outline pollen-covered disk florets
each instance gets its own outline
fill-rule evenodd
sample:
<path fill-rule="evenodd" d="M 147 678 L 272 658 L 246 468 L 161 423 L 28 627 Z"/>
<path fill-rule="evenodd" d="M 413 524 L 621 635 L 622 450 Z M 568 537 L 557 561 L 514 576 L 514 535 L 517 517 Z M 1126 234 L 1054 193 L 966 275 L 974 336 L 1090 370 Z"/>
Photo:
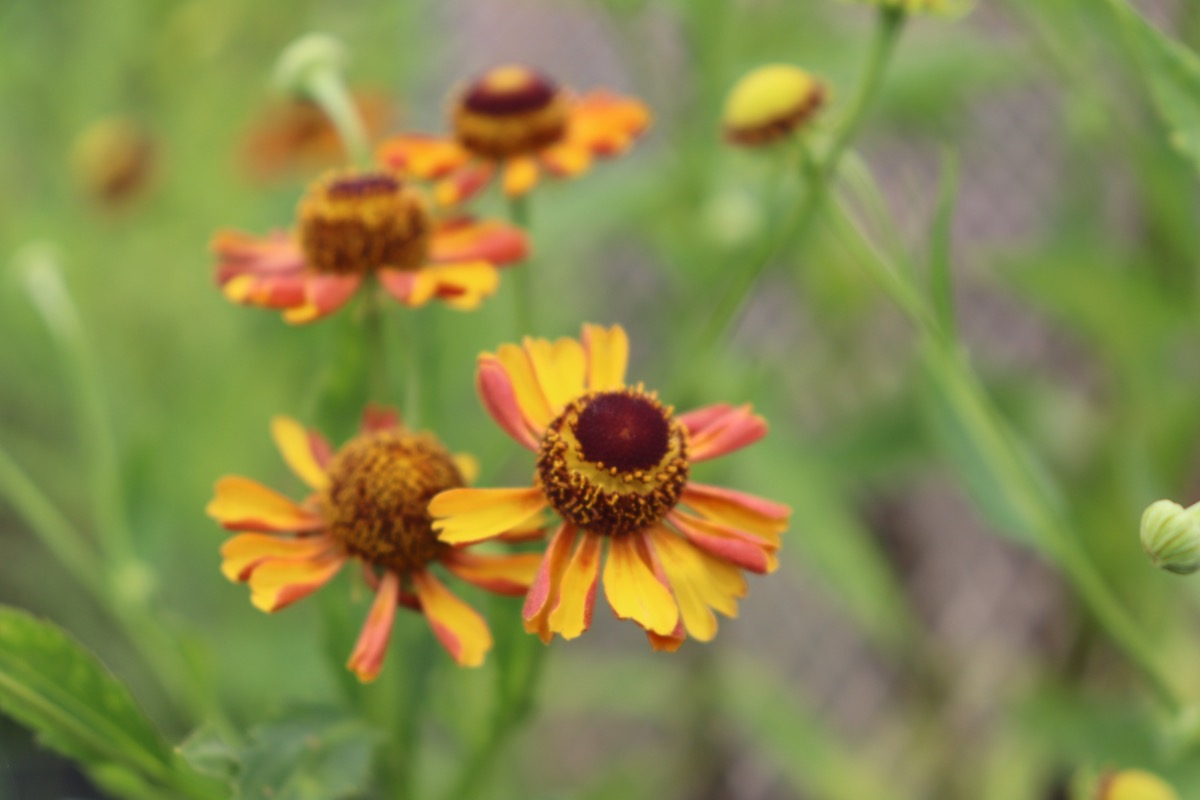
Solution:
<path fill-rule="evenodd" d="M 348 552 L 371 564 L 402 572 L 420 569 L 439 558 L 447 548 L 437 540 L 427 508 L 430 499 L 441 491 L 466 485 L 449 452 L 431 435 L 393 429 L 361 435 L 343 447 L 329 465 L 329 485 L 321 500 L 326 506 L 329 534 L 343 544 Z"/>
<path fill-rule="evenodd" d="M 537 478 L 551 506 L 565 521 L 603 534 L 618 535 L 640 530 L 660 521 L 678 503 L 689 475 L 686 434 L 670 408 L 662 406 L 654 395 L 645 393 L 641 387 L 589 393 L 574 400 L 548 426 L 537 457 Z"/>
<path fill-rule="evenodd" d="M 420 268 L 428 255 L 432 225 L 428 208 L 422 194 L 393 175 L 383 172 L 334 172 L 326 175 L 312 185 L 299 203 L 300 237 L 307 263 L 319 272 L 339 274 L 363 274 L 384 267 L 409 271 Z"/>
<path fill-rule="evenodd" d="M 468 85 L 455 102 L 451 113 L 456 139 L 465 148 L 486 158 L 501 158 L 536 152 L 561 140 L 566 132 L 569 108 L 566 95 L 554 81 L 534 70 L 524 66 L 506 65 L 489 71 Z"/>

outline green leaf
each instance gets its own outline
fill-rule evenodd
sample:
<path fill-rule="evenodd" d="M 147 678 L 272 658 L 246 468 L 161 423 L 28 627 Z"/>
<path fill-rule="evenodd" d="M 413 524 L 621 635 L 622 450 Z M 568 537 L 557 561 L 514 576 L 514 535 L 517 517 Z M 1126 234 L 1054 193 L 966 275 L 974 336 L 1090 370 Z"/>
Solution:
<path fill-rule="evenodd" d="M 1171 132 L 1170 143 L 1200 170 L 1200 58 L 1189 49 L 1158 31 L 1123 0 L 1109 0 L 1110 7 L 1132 41 L 1143 71 L 1143 75 L 1159 112 Z"/>
<path fill-rule="evenodd" d="M 179 756 L 197 773 L 217 779 L 227 786 L 232 786 L 240 767 L 241 759 L 235 747 L 228 742 L 211 726 L 205 726 L 193 732 L 177 749 Z"/>
<path fill-rule="evenodd" d="M 173 773 L 173 757 L 169 748 L 139 709 L 128 690 L 89 653 L 61 629 L 17 609 L 0 607 L 0 709 L 35 731 L 44 744 L 93 768 L 114 765 L 126 767 L 141 775 L 161 779 Z"/>
<path fill-rule="evenodd" d="M 273 800 L 330 800 L 358 796 L 367 789 L 373 752 L 377 742 L 377 733 L 364 722 L 337 709 L 306 709 L 257 728 L 252 734 L 252 742 L 242 755 L 243 768 L 237 783 L 238 796 L 247 800 L 269 797 Z"/>

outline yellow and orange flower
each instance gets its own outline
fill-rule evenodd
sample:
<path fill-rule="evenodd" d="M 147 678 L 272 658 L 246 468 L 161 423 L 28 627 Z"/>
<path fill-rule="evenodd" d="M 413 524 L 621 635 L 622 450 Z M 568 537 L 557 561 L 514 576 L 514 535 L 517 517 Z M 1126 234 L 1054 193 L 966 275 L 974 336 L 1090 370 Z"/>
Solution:
<path fill-rule="evenodd" d="M 226 297 L 236 303 L 283 310 L 286 322 L 307 323 L 329 315 L 347 303 L 366 282 L 375 283 L 406 306 L 419 307 L 437 298 L 462 311 L 473 309 L 499 288 L 498 268 L 524 259 L 529 245 L 522 231 L 499 221 L 480 221 L 469 218 L 434 219 L 421 192 L 390 173 L 342 171 L 328 174 L 312 185 L 298 206 L 298 229 L 259 237 L 235 231 L 219 231 L 212 246 L 217 256 L 216 279 Z"/>
<path fill-rule="evenodd" d="M 452 456 L 432 434 L 407 431 L 395 412 L 368 407 L 359 434 L 335 453 L 321 435 L 284 416 L 272 421 L 272 435 L 287 464 L 313 492 L 299 503 L 244 477 L 231 476 L 220 479 L 206 511 L 227 529 L 239 532 L 222 546 L 222 571 L 230 580 L 249 584 L 252 604 L 266 612 L 276 612 L 312 593 L 332 579 L 348 561 L 358 561 L 376 597 L 347 666 L 364 682 L 373 680 L 381 670 L 398 604 L 421 611 L 441 643 L 461 666 L 480 666 L 493 641 L 483 617 L 447 589 L 432 569 L 436 564 L 463 580 L 499 594 L 520 595 L 531 585 L 540 557 L 536 554 L 488 555 L 438 541 L 426 504 L 441 491 L 466 485 L 478 471 L 473 458 L 463 455 Z M 538 529 L 540 520 L 529 519 L 505 532 L 511 538 L 526 538 Z"/>
<path fill-rule="evenodd" d="M 484 404 L 495 421 L 516 441 L 537 454 L 534 484 L 531 488 L 480 489 L 454 488 L 435 496 L 429 507 L 442 542 L 457 546 L 501 536 L 552 508 L 563 521 L 550 541 L 524 605 L 525 628 L 548 642 L 556 633 L 569 640 L 582 634 L 590 626 L 602 560 L 604 592 L 615 615 L 641 624 L 655 649 L 676 650 L 687 636 L 708 642 L 717 632 L 716 610 L 732 618 L 747 587 L 742 570 L 768 574 L 777 567 L 777 551 L 791 511 L 787 507 L 758 497 L 689 480 L 690 466 L 747 446 L 765 435 L 766 423 L 747 406 L 713 405 L 680 416 L 641 386 L 625 384 L 628 343 L 624 329 L 584 325 L 582 339 L 529 340 L 480 355 L 477 382 Z"/>
<path fill-rule="evenodd" d="M 510 65 L 493 69 L 468 84 L 452 101 L 451 115 L 454 132 L 451 138 L 409 133 L 383 142 L 377 150 L 381 162 L 418 178 L 437 181 L 434 198 L 444 206 L 464 202 L 483 188 L 500 172 L 504 192 L 511 197 L 522 196 L 537 184 L 542 168 L 557 177 L 575 177 L 587 171 L 595 157 L 615 156 L 625 152 L 650 123 L 650 114 L 644 103 L 600 89 L 577 97 L 534 69 Z"/>

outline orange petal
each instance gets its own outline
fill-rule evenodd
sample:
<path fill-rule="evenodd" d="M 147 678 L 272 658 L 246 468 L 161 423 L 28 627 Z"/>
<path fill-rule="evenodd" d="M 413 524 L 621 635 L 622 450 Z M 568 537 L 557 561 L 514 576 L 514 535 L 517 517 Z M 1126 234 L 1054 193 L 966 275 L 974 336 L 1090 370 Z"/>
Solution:
<path fill-rule="evenodd" d="M 480 365 L 490 362 L 498 362 L 507 374 L 520 409 L 531 428 L 540 434 L 557 414 L 548 403 L 537 376 L 530 355 L 525 348 L 510 343 L 499 346 L 495 355 L 484 353 L 480 358 Z"/>
<path fill-rule="evenodd" d="M 466 261 L 468 262 L 428 264 L 415 272 L 414 296 L 441 297 L 450 307 L 462 310 L 473 310 L 497 291 L 500 281 L 499 274 L 495 266 L 487 261 Z M 426 282 L 431 285 L 428 289 L 421 285 Z"/>
<path fill-rule="evenodd" d="M 568 640 L 578 637 L 590 627 L 592 618 L 602 552 L 603 539 L 598 535 L 586 532 L 561 577 L 557 601 L 549 617 L 549 628 Z"/>
<path fill-rule="evenodd" d="M 425 616 L 432 628 L 435 635 L 459 665 L 473 667 L 481 665 L 493 642 L 490 632 L 483 618 L 472 608 L 448 590 L 426 569 L 412 574 L 413 582 Z"/>
<path fill-rule="evenodd" d="M 410 134 L 394 137 L 381 143 L 376 150 L 378 160 L 395 169 L 425 180 L 442 178 L 467 163 L 471 157 L 470 153 L 460 146 L 454 140 L 419 134 Z"/>
<path fill-rule="evenodd" d="M 452 206 L 461 204 L 471 199 L 490 182 L 494 171 L 493 164 L 485 162 L 466 166 L 438 181 L 433 190 L 434 198 L 439 206 Z"/>
<path fill-rule="evenodd" d="M 718 626 L 713 609 L 731 617 L 737 614 L 737 599 L 745 596 L 747 588 L 745 580 L 738 568 L 698 550 L 681 537 L 663 526 L 656 526 L 649 531 L 650 542 L 665 572 L 677 601 L 687 634 L 700 641 L 709 641 L 715 636 Z"/>
<path fill-rule="evenodd" d="M 228 529 L 247 531 L 309 532 L 324 528 L 324 520 L 318 515 L 305 509 L 291 500 L 250 479 L 237 476 L 227 476 L 218 480 L 215 486 L 215 495 L 206 508 L 206 512 Z"/>
<path fill-rule="evenodd" d="M 612 538 L 603 577 L 606 596 L 618 618 L 632 619 L 649 631 L 667 636 L 674 630 L 679 619 L 679 609 L 669 590 L 655 574 L 641 543 L 641 533 Z"/>
<path fill-rule="evenodd" d="M 753 412 L 749 404 L 737 407 L 721 404 L 682 415 L 679 419 L 689 431 L 689 458 L 693 463 L 714 458 L 745 447 L 759 440 L 766 434 L 767 428 L 765 420 Z"/>
<path fill-rule="evenodd" d="M 257 533 L 242 533 L 227 540 L 222 546 L 220 551 L 223 559 L 221 569 L 226 578 L 235 582 L 246 582 L 257 567 L 270 560 L 311 560 L 337 548 L 336 541 L 326 535 L 298 537 L 287 537 Z"/>
<path fill-rule="evenodd" d="M 338 274 L 319 274 L 311 277 L 306 284 L 306 295 L 304 303 L 287 309 L 284 313 L 284 320 L 291 324 L 303 324 L 315 321 L 335 312 L 347 303 L 358 290 L 362 283 L 362 276 L 355 274 L 344 275 Z"/>
<path fill-rule="evenodd" d="M 462 488 L 445 491 L 434 497 L 429 506 L 429 512 L 435 519 L 433 526 L 442 542 L 453 544 L 465 544 L 492 538 L 519 526 L 547 507 L 547 501 L 539 488 L 484 489 Z"/>
<path fill-rule="evenodd" d="M 258 608 L 269 613 L 278 611 L 314 592 L 334 577 L 346 561 L 346 556 L 340 549 L 315 558 L 303 560 L 268 560 L 251 571 L 248 581 L 252 593 L 250 602 Z"/>
<path fill-rule="evenodd" d="M 537 184 L 539 169 L 536 159 L 531 156 L 520 156 L 508 160 L 504 168 L 502 182 L 504 194 L 511 198 L 519 197 L 525 194 Z"/>
<path fill-rule="evenodd" d="M 525 338 L 524 346 L 552 415 L 557 416 L 566 405 L 584 393 L 586 362 L 583 346 L 575 339 L 564 337 L 552 343 L 544 339 Z"/>
<path fill-rule="evenodd" d="M 522 612 L 526 631 L 538 634 L 543 643 L 548 643 L 554 637 L 547 618 L 558 601 L 561 580 L 575 541 L 577 529 L 568 524 L 562 524 L 549 542 L 536 576 L 526 597 Z"/>
<path fill-rule="evenodd" d="M 429 261 L 437 263 L 487 260 L 499 266 L 522 260 L 529 254 L 528 239 L 524 231 L 510 224 L 494 220 L 476 220 L 470 217 L 458 217 L 450 220 L 441 221 L 435 224 L 430 245 Z"/>
<path fill-rule="evenodd" d="M 599 391 L 619 389 L 623 387 L 628 358 L 628 350 L 629 346 L 627 334 L 621 326 L 615 325 L 607 329 L 599 325 L 585 324 L 583 328 L 583 342 L 587 359 L 587 386 L 589 390 Z"/>
<path fill-rule="evenodd" d="M 276 416 L 271 423 L 272 436 L 285 461 L 295 474 L 314 490 L 321 491 L 328 486 L 329 478 L 313 450 L 310 434 L 300 423 L 286 416 Z"/>
<path fill-rule="evenodd" d="M 616 155 L 624 151 L 636 136 L 640 135 L 650 124 L 650 114 L 648 108 L 638 100 L 624 97 L 600 89 L 578 98 L 571 109 L 566 141 L 576 145 L 587 147 L 593 153 L 604 156 Z"/>
<path fill-rule="evenodd" d="M 497 555 L 474 553 L 456 548 L 442 558 L 441 563 L 450 571 L 462 579 L 487 590 L 503 595 L 518 596 L 525 594 L 533 582 L 542 558 L 540 554 L 532 553 Z"/>
<path fill-rule="evenodd" d="M 210 245 L 218 260 L 215 275 L 218 284 L 224 286 L 235 277 L 244 275 L 267 276 L 286 276 L 304 272 L 306 263 L 303 252 L 294 236 L 287 232 L 277 231 L 261 237 L 237 231 L 224 230 L 217 233 Z"/>
<path fill-rule="evenodd" d="M 575 177 L 587 171 L 592 161 L 592 153 L 586 145 L 577 142 L 563 141 L 540 152 L 540 158 L 549 171 L 558 177 L 566 178 Z"/>
<path fill-rule="evenodd" d="M 511 378 L 503 366 L 494 358 L 481 358 L 476 377 L 477 390 L 490 416 L 518 443 L 536 452 L 539 448 L 539 430 L 526 418 L 519 405 Z"/>
<path fill-rule="evenodd" d="M 366 683 L 376 680 L 386 656 L 394 621 L 400 589 L 400 577 L 389 569 L 383 576 L 377 588 L 376 596 L 352 653 L 346 665 L 349 670 L 353 671 L 361 682 Z"/>
<path fill-rule="evenodd" d="M 687 514 L 676 509 L 667 515 L 667 519 L 690 541 L 696 546 L 719 558 L 748 570 L 761 574 L 773 572 L 778 566 L 777 550 L 778 546 L 778 535 L 761 536 Z"/>
<path fill-rule="evenodd" d="M 715 522 L 761 536 L 775 545 L 779 545 L 779 534 L 786 530 L 791 512 L 789 507 L 753 495 L 692 482 L 685 487 L 682 498 L 683 502 L 705 517 Z"/>
<path fill-rule="evenodd" d="M 235 276 L 222 285 L 221 291 L 228 300 L 238 304 L 273 309 L 285 309 L 303 303 L 311 276 L 305 273 L 283 274 L 254 274 L 248 273 Z"/>

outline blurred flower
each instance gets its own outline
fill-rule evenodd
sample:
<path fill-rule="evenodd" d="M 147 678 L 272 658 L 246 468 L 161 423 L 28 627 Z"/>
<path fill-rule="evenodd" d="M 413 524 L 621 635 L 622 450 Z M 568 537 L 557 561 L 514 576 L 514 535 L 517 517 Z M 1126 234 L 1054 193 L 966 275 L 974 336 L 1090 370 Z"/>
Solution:
<path fill-rule="evenodd" d="M 272 421 L 272 435 L 287 464 L 313 491 L 299 504 L 249 479 L 230 475 L 219 480 L 206 511 L 226 528 L 238 532 L 224 544 L 222 570 L 229 580 L 250 584 L 252 604 L 265 612 L 275 612 L 305 597 L 331 580 L 349 560 L 359 561 L 376 596 L 348 665 L 364 682 L 375 678 L 383 665 L 397 604 L 423 612 L 437 638 L 461 666 L 479 666 L 493 641 L 482 617 L 448 590 L 431 569 L 435 563 L 464 580 L 499 594 L 521 595 L 529 586 L 539 563 L 537 554 L 507 555 L 478 554 L 437 541 L 426 506 L 430 498 L 447 488 L 462 487 L 478 470 L 471 456 L 452 456 L 432 434 L 406 431 L 395 412 L 369 408 L 364 415 L 361 433 L 334 454 L 324 437 L 283 416 Z"/>
<path fill-rule="evenodd" d="M 807 124 L 825 102 L 826 92 L 824 86 L 805 70 L 786 64 L 772 64 L 755 69 L 741 78 L 729 93 L 722 118 L 726 140 L 733 144 L 756 147 L 765 145 L 781 140 Z"/>
<path fill-rule="evenodd" d="M 1164 499 L 1151 504 L 1143 513 L 1140 530 L 1140 538 L 1143 549 L 1157 567 L 1179 574 L 1190 574 L 1200 568 L 1200 503 L 1185 508 L 1174 502 Z"/>
<path fill-rule="evenodd" d="M 298 206 L 298 230 L 257 237 L 234 231 L 220 231 L 211 245 L 218 258 L 216 279 L 226 297 L 237 303 L 283 310 L 287 322 L 304 323 L 324 317 L 346 304 L 368 278 L 376 279 L 383 288 L 403 304 L 417 308 L 437 297 L 456 309 L 472 310 L 499 287 L 498 266 L 521 260 L 527 252 L 526 238 L 519 230 L 504 223 L 461 218 L 434 220 L 421 193 L 394 176 L 383 172 L 331 172 L 312 185 Z"/>
<path fill-rule="evenodd" d="M 970 0 L 851 0 L 854 2 L 865 3 L 885 8 L 900 9 L 908 13 L 929 13 L 946 15 L 963 13 L 970 8 L 971 4 Z"/>
<path fill-rule="evenodd" d="M 605 594 L 617 617 L 641 624 L 655 649 L 676 650 L 688 635 L 707 642 L 717 633 L 715 610 L 732 617 L 747 589 L 742 569 L 768 574 L 777 566 L 776 552 L 791 511 L 784 506 L 751 495 L 688 481 L 691 465 L 746 447 L 766 434 L 766 424 L 746 406 L 715 405 L 679 416 L 640 386 L 628 387 L 624 380 L 629 342 L 623 329 L 584 325 L 582 341 L 525 339 L 523 346 L 508 344 L 481 356 L 476 380 L 484 403 L 494 420 L 516 441 L 538 454 L 533 488 L 453 489 L 436 496 L 429 506 L 442 541 L 457 545 L 494 538 L 552 508 L 563 520 L 550 542 L 524 607 L 525 628 L 548 642 L 556 632 L 568 640 L 582 634 L 590 625 L 603 551 L 608 548 L 603 577 Z"/>
<path fill-rule="evenodd" d="M 113 116 L 97 120 L 88 125 L 75 139 L 71 149 L 71 164 L 76 182 L 88 197 L 102 206 L 113 208 L 124 206 L 144 192 L 152 182 L 156 170 L 157 148 L 154 138 L 146 128 L 131 118 L 123 116 Z"/>
<path fill-rule="evenodd" d="M 504 192 L 511 197 L 522 196 L 537 184 L 541 167 L 560 177 L 574 177 L 588 170 L 594 156 L 621 155 L 649 125 L 650 115 L 643 103 L 602 90 L 577 97 L 537 71 L 521 66 L 504 66 L 489 71 L 464 88 L 452 103 L 453 139 L 418 134 L 402 135 L 386 141 L 377 150 L 382 162 L 422 179 L 438 180 L 434 196 L 443 206 L 462 202 L 481 190 L 500 169 Z"/>
<path fill-rule="evenodd" d="M 1146 771 L 1133 769 L 1112 773 L 1101 779 L 1099 790 L 1096 800 L 1179 800 L 1179 795 L 1162 779 Z"/>
<path fill-rule="evenodd" d="M 276 180 L 290 173 L 334 166 L 345 161 L 348 156 L 336 128 L 318 105 L 308 99 L 294 98 L 270 107 L 254 123 L 246 137 L 240 158 L 251 178 L 265 181 Z M 363 90 L 355 93 L 352 99 L 370 140 L 380 138 L 392 113 L 387 97 L 381 93 Z"/>

